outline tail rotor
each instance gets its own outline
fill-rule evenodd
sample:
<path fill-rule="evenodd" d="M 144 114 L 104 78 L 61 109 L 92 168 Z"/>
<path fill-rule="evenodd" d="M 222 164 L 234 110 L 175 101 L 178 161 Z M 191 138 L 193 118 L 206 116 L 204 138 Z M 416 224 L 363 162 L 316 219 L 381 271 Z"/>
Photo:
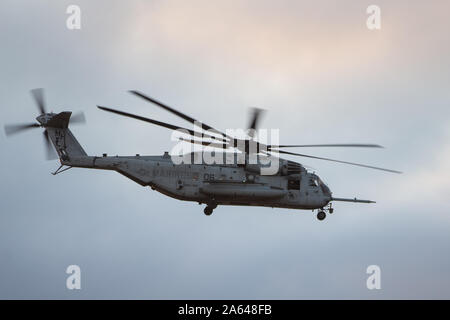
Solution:
<path fill-rule="evenodd" d="M 48 113 L 46 112 L 44 96 L 44 89 L 42 88 L 37 88 L 30 91 L 34 99 L 39 110 L 41 115 Z"/>
<path fill-rule="evenodd" d="M 58 158 L 58 156 L 53 147 L 50 140 L 47 129 L 43 133 L 43 140 L 46 153 L 46 160 L 54 160 Z"/>
<path fill-rule="evenodd" d="M 30 129 L 39 128 L 45 128 L 43 135 L 44 146 L 46 151 L 46 159 L 49 160 L 57 159 L 58 158 L 57 154 L 54 149 L 50 140 L 48 132 L 46 128 L 51 126 L 52 122 L 51 120 L 55 118 L 58 114 L 51 113 L 47 113 L 46 109 L 47 110 L 44 97 L 44 89 L 40 88 L 35 89 L 31 90 L 31 94 L 35 102 L 39 112 L 39 114 L 36 118 L 37 122 L 26 123 L 12 124 L 8 124 L 4 126 L 5 133 L 7 137 L 26 131 Z M 73 115 L 70 120 L 70 124 L 76 124 L 85 123 L 85 118 L 84 113 L 80 112 Z"/>

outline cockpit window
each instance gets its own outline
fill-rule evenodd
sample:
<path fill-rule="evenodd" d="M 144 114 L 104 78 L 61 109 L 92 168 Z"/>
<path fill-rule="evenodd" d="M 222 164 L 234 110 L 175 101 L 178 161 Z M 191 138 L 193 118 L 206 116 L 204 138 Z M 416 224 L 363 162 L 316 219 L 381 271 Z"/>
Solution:
<path fill-rule="evenodd" d="M 316 187 L 320 186 L 319 185 L 318 179 L 315 177 L 311 178 L 309 180 L 309 186 Z"/>
<path fill-rule="evenodd" d="M 331 195 L 331 192 L 327 185 L 321 180 L 319 178 L 319 182 L 320 188 L 321 188 L 323 193 L 326 195 Z"/>

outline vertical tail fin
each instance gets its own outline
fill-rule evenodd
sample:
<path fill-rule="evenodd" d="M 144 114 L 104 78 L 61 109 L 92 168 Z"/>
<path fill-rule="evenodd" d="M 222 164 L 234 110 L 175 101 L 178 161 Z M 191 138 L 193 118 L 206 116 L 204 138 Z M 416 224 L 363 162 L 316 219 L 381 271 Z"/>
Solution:
<path fill-rule="evenodd" d="M 73 157 L 77 157 L 88 156 L 68 127 L 70 119 L 72 112 L 62 112 L 55 115 L 50 119 L 49 119 L 45 125 L 49 137 L 53 144 L 58 155 L 62 160 L 66 161 Z"/>

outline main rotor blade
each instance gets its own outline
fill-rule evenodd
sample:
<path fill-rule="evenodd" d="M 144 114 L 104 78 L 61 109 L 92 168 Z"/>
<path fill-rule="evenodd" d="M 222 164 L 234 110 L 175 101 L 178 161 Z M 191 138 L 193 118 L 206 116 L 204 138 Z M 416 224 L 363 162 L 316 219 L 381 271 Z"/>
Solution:
<path fill-rule="evenodd" d="M 310 145 L 269 145 L 268 148 L 283 148 L 302 147 L 357 147 L 376 148 L 384 148 L 383 146 L 376 144 L 314 144 Z"/>
<path fill-rule="evenodd" d="M 70 122 L 72 124 L 84 124 L 86 121 L 85 117 L 83 112 L 79 112 L 75 114 L 73 114 L 71 115 Z"/>
<path fill-rule="evenodd" d="M 319 157 L 308 155 L 296 153 L 289 152 L 281 150 L 275 150 L 272 152 L 277 152 L 282 154 L 286 154 L 304 157 L 322 160 L 331 161 L 341 163 L 358 166 L 368 168 L 385 171 L 399 174 L 403 172 L 394 170 L 377 167 L 361 164 L 344 161 L 326 158 Z"/>
<path fill-rule="evenodd" d="M 32 128 L 36 128 L 40 127 L 40 125 L 36 123 L 31 123 L 27 124 L 14 124 L 6 125 L 4 126 L 5 134 L 8 136 L 27 130 Z"/>
<path fill-rule="evenodd" d="M 140 116 L 121 111 L 101 106 L 97 106 L 99 109 L 113 113 L 143 121 L 147 122 L 163 127 L 173 130 L 183 130 L 188 131 L 190 135 L 200 137 L 204 136 L 213 139 L 217 139 L 219 138 L 208 134 L 199 132 L 192 130 L 186 128 L 180 127 L 163 122 Z M 222 141 L 225 142 L 227 141 Z"/>
<path fill-rule="evenodd" d="M 164 104 L 161 102 L 145 95 L 144 94 L 134 90 L 131 90 L 130 92 L 164 109 L 189 122 L 193 124 L 200 123 L 203 130 L 210 130 L 210 131 L 221 135 L 230 139 L 233 139 L 224 133 L 212 127 L 193 118 Z"/>
<path fill-rule="evenodd" d="M 30 91 L 37 105 L 40 112 L 40 114 L 45 114 L 46 112 L 44 97 L 44 93 L 42 88 L 37 88 Z"/>
<path fill-rule="evenodd" d="M 44 144 L 46 151 L 46 159 L 49 160 L 53 160 L 58 158 L 58 157 L 53 147 L 49 137 L 48 134 L 47 130 L 46 129 L 43 133 L 44 137 Z"/>
<path fill-rule="evenodd" d="M 203 141 L 191 139 L 187 139 L 180 137 L 179 140 L 193 144 L 195 144 L 210 147 L 222 149 L 226 149 L 230 146 L 226 143 L 222 144 L 213 142 Z"/>
<path fill-rule="evenodd" d="M 260 117 L 265 110 L 258 108 L 252 108 L 251 116 L 252 116 L 248 125 L 248 132 L 249 136 L 253 137 L 256 130 L 257 130 L 258 124 Z"/>

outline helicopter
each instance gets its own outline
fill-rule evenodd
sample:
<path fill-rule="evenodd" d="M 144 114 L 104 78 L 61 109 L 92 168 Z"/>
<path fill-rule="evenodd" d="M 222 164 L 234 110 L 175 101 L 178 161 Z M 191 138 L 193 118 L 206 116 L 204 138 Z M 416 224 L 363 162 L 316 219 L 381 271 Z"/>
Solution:
<path fill-rule="evenodd" d="M 218 206 L 253 206 L 309 210 L 317 212 L 317 219 L 321 221 L 326 218 L 326 212 L 332 214 L 334 209 L 331 203 L 338 201 L 360 203 L 375 203 L 375 201 L 352 198 L 342 198 L 334 197 L 330 189 L 315 172 L 308 171 L 303 165 L 297 162 L 281 158 L 281 154 L 335 162 L 394 173 L 402 173 L 399 171 L 362 164 L 282 150 L 287 148 L 324 147 L 384 148 L 377 144 L 329 144 L 295 145 L 265 144 L 256 139 L 256 133 L 263 109 L 254 108 L 248 125 L 247 137 L 239 138 L 216 129 L 138 91 L 129 91 L 134 95 L 177 116 L 193 125 L 192 129 L 180 127 L 164 122 L 103 106 L 97 106 L 100 110 L 145 122 L 183 133 L 178 138 L 181 142 L 213 149 L 209 155 L 215 159 L 212 163 L 204 151 L 189 152 L 176 157 L 166 151 L 163 155 L 147 156 L 109 156 L 105 154 L 98 156 L 89 156 L 69 129 L 69 124 L 85 123 L 84 113 L 73 114 L 69 111 L 57 113 L 47 112 L 42 88 L 30 90 L 40 113 L 36 118 L 37 122 L 21 124 L 5 125 L 5 134 L 9 136 L 32 128 L 42 128 L 47 159 L 59 159 L 60 167 L 51 174 L 56 175 L 72 168 L 83 168 L 115 171 L 144 187 L 148 187 L 174 199 L 195 202 L 206 205 L 203 211 L 209 217 Z"/>

